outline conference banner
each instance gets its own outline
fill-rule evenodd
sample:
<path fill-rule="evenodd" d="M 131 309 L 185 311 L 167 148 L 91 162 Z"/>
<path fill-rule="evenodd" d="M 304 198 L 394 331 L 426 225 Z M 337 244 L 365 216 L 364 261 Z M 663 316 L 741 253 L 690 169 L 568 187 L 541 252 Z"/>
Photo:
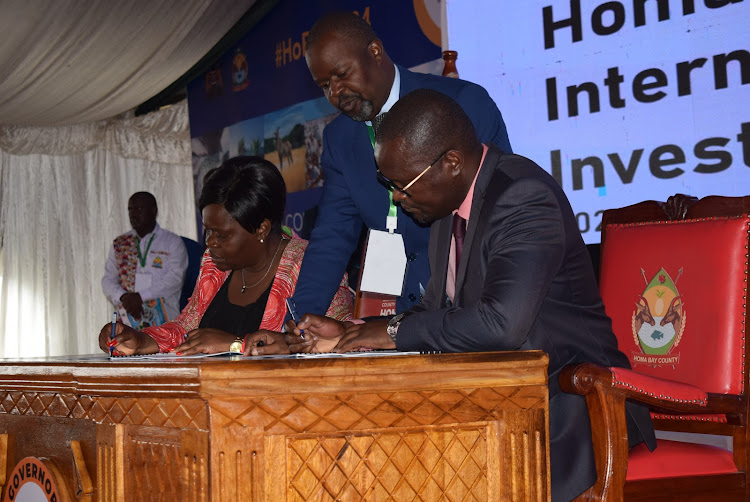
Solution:
<path fill-rule="evenodd" d="M 339 113 L 327 101 L 310 76 L 304 57 L 305 43 L 309 29 L 323 13 L 335 10 L 352 11 L 370 23 L 383 41 L 387 51 L 395 62 L 411 68 L 432 64 L 431 71 L 441 71 L 440 0 L 381 0 L 374 2 L 335 0 L 282 0 L 237 45 L 232 48 L 205 74 L 188 85 L 188 101 L 192 143 L 196 201 L 200 193 L 204 175 L 227 158 L 243 155 L 264 156 L 279 168 L 287 185 L 287 212 L 285 224 L 306 237 L 313 223 L 308 210 L 317 205 L 325 181 L 320 164 L 323 128 Z"/>
<path fill-rule="evenodd" d="M 711 195 L 750 196 L 750 0 L 530 0 L 520 1 L 475 0 L 447 3 L 449 49 L 458 51 L 458 69 L 462 78 L 482 84 L 496 101 L 506 122 L 514 152 L 534 160 L 554 176 L 563 187 L 576 213 L 580 230 L 586 243 L 599 243 L 602 211 L 647 200 L 664 200 L 677 192 L 700 197 Z"/>

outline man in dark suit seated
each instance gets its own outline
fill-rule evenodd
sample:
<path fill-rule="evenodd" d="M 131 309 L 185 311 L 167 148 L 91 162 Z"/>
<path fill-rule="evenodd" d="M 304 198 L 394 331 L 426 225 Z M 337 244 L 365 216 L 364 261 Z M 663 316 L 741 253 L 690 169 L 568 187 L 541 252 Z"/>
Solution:
<path fill-rule="evenodd" d="M 454 98 L 472 120 L 481 140 L 494 143 L 507 152 L 511 151 L 503 119 L 495 103 L 481 86 L 462 80 L 412 72 L 393 63 L 380 40 L 367 22 L 350 12 L 334 12 L 324 16 L 312 27 L 306 40 L 305 53 L 307 64 L 314 81 L 322 90 L 328 101 L 343 113 L 325 127 L 321 163 L 325 181 L 316 223 L 311 234 L 294 296 L 299 311 L 323 314 L 328 307 L 351 256 L 357 246 L 363 224 L 370 229 L 385 229 L 390 208 L 397 217 L 397 232 L 403 236 L 408 265 L 403 291 L 397 302 L 397 312 L 403 311 L 420 301 L 421 292 L 430 278 L 427 251 L 429 229 L 418 225 L 389 201 L 389 193 L 375 178 L 375 166 L 370 132 L 400 96 L 419 88 L 435 89 Z"/>
<path fill-rule="evenodd" d="M 384 349 L 455 352 L 543 349 L 549 355 L 550 429 L 551 477 L 553 500 L 571 500 L 594 484 L 596 475 L 587 407 L 584 397 L 560 392 L 557 373 L 568 363 L 594 362 L 604 366 L 630 367 L 627 358 L 619 349 L 595 282 L 592 265 L 567 198 L 557 182 L 530 159 L 504 152 L 491 143 L 481 143 L 470 120 L 454 100 L 436 91 L 421 89 L 402 97 L 383 121 L 374 149 L 381 182 L 392 187 L 394 201 L 418 222 L 431 225 L 429 252 L 431 275 L 422 303 L 388 320 L 379 320 L 353 325 L 306 314 L 297 326 L 287 323 L 291 350 L 305 350 L 319 338 L 341 337 L 335 350 Z M 627 404 L 630 446 L 646 440 L 651 449 L 656 445 L 648 410 L 633 404 Z M 304 340 L 297 337 L 300 327 L 309 335 Z"/>

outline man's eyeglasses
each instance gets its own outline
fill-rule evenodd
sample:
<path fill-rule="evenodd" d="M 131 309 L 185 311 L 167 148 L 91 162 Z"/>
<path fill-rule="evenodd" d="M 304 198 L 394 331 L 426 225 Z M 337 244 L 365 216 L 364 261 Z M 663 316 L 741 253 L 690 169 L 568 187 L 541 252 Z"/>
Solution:
<path fill-rule="evenodd" d="M 434 165 L 449 151 L 449 149 L 444 151 L 429 165 L 419 174 L 412 180 L 402 188 L 398 187 L 392 180 L 383 175 L 379 168 L 377 171 L 377 180 L 389 189 L 398 191 L 408 197 L 411 197 L 407 190 L 415 183 Z"/>

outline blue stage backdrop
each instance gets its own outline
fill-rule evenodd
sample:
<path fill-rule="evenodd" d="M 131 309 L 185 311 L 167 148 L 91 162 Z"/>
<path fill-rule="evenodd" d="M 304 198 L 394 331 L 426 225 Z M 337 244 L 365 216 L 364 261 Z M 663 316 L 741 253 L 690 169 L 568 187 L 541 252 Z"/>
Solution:
<path fill-rule="evenodd" d="M 200 192 L 204 175 L 227 158 L 242 155 L 261 155 L 279 167 L 288 189 L 286 224 L 304 236 L 311 223 L 304 213 L 317 205 L 324 180 L 320 166 L 323 129 L 338 113 L 327 101 L 310 76 L 304 57 L 305 41 L 311 26 L 323 13 L 334 10 L 353 11 L 368 21 L 379 35 L 393 60 L 406 67 L 414 67 L 440 59 L 440 0 L 381 0 L 371 3 L 341 0 L 281 0 L 265 18 L 205 74 L 188 85 L 188 95 L 196 201 Z M 203 232 L 198 214 L 199 234 Z"/>

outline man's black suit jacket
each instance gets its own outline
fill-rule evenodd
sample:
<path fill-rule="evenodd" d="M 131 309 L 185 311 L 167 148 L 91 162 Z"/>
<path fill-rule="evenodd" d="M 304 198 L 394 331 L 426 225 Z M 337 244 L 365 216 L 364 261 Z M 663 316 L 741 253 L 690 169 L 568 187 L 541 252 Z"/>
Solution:
<path fill-rule="evenodd" d="M 397 340 L 398 350 L 429 350 L 455 352 L 541 349 L 549 354 L 550 428 L 551 476 L 553 500 L 570 500 L 591 486 L 596 480 L 590 425 L 584 397 L 560 392 L 557 373 L 568 363 L 592 362 L 607 366 L 630 367 L 626 356 L 620 352 L 598 290 L 592 265 L 567 198 L 558 183 L 540 167 L 525 157 L 504 153 L 492 144 L 489 148 L 476 182 L 462 255 L 457 274 L 455 298 L 451 305 L 444 294 L 452 227 L 452 215 L 434 223 L 431 229 L 429 249 L 431 276 L 422 301 L 400 325 Z M 627 405 L 630 445 L 645 441 L 653 449 L 655 441 L 652 425 L 646 409 L 635 405 Z"/>

